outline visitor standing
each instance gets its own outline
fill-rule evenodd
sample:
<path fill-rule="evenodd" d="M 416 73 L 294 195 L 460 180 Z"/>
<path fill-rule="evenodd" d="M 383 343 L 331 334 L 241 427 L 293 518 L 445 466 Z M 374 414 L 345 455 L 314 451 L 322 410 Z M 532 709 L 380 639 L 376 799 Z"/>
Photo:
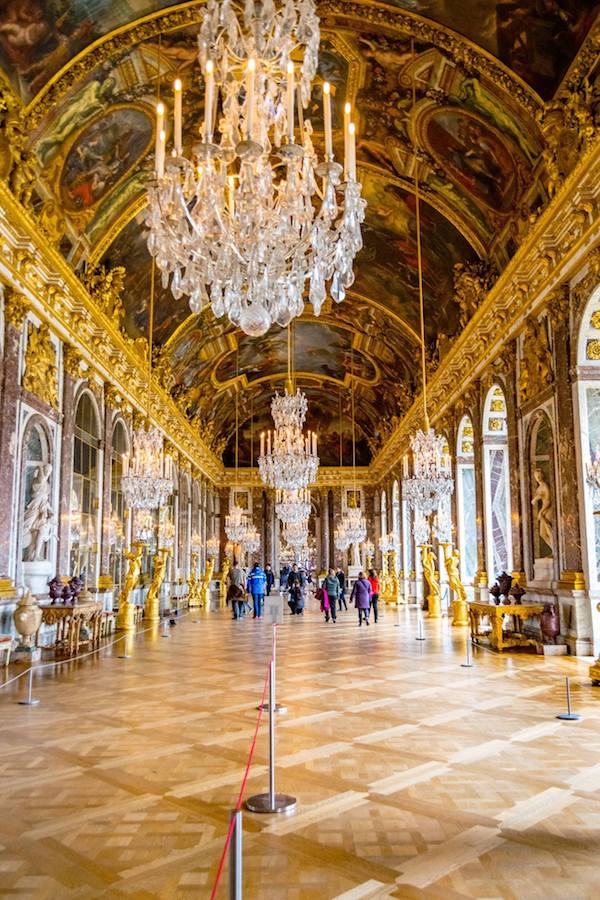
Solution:
<path fill-rule="evenodd" d="M 334 568 L 330 568 L 327 576 L 323 579 L 322 586 L 323 590 L 326 591 L 329 601 L 331 616 L 334 623 L 337 617 L 337 605 L 340 594 L 340 588 L 339 581 L 336 575 Z"/>
<path fill-rule="evenodd" d="M 281 568 L 280 573 L 280 590 L 286 590 L 288 586 L 288 579 L 290 571 L 290 567 L 286 564 Z"/>
<path fill-rule="evenodd" d="M 339 598 L 339 610 L 342 611 L 342 603 L 346 611 L 348 608 L 345 597 L 345 592 L 346 582 L 345 575 L 343 570 L 340 565 L 336 574 L 340 589 L 338 600 Z"/>
<path fill-rule="evenodd" d="M 375 569 L 369 569 L 368 579 L 371 589 L 371 608 L 373 609 L 374 617 L 374 622 L 377 623 L 378 619 L 378 604 L 380 589 L 379 581 Z"/>
<path fill-rule="evenodd" d="M 245 613 L 245 574 L 243 570 L 239 565 L 235 558 L 233 564 L 228 576 L 229 585 L 228 590 L 228 599 L 231 601 L 232 613 L 232 619 L 242 619 Z"/>
<path fill-rule="evenodd" d="M 254 612 L 253 615 L 254 619 L 260 619 L 262 616 L 262 610 L 266 588 L 266 578 L 265 573 L 259 564 L 255 563 L 248 577 L 246 589 L 248 594 L 252 596 L 253 608 Z"/>
<path fill-rule="evenodd" d="M 355 606 L 358 611 L 358 625 L 362 626 L 363 617 L 367 627 L 369 624 L 369 615 L 371 588 L 369 581 L 365 577 L 363 572 L 360 572 L 358 578 L 354 583 L 351 594 L 350 601 L 354 600 Z"/>
<path fill-rule="evenodd" d="M 271 590 L 273 588 L 275 581 L 275 577 L 272 568 L 270 564 L 266 564 L 265 568 L 266 586 L 266 592 L 267 596 L 270 596 Z"/>

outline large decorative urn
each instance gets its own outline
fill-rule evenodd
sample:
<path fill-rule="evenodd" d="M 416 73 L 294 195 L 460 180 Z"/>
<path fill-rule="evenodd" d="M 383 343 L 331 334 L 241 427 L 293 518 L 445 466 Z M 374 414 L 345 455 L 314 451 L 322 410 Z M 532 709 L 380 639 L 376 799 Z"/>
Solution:
<path fill-rule="evenodd" d="M 17 631 L 21 637 L 21 641 L 17 650 L 32 651 L 35 649 L 35 638 L 42 621 L 42 611 L 38 605 L 34 597 L 30 591 L 26 591 L 17 606 L 13 614 L 14 623 Z"/>

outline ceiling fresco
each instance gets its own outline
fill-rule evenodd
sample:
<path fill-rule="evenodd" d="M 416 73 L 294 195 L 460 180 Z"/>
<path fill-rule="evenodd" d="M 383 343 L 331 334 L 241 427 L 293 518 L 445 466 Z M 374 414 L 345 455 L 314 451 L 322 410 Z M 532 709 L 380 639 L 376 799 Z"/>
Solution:
<path fill-rule="evenodd" d="M 321 456 L 328 465 L 339 461 L 341 397 L 344 460 L 350 462 L 350 395 L 355 386 L 358 461 L 364 465 L 411 403 L 420 382 L 419 308 L 415 184 L 420 192 L 427 357 L 433 366 L 466 322 L 455 289 L 456 266 L 485 266 L 501 272 L 526 232 L 524 226 L 548 201 L 543 139 L 539 124 L 540 98 L 551 97 L 600 11 L 600 2 L 575 3 L 568 0 L 462 0 L 393 0 L 385 27 L 371 21 L 367 0 L 350 4 L 321 3 L 322 37 L 318 75 L 307 112 L 317 152 L 322 153 L 321 81 L 332 83 L 334 148 L 342 154 L 342 106 L 348 98 L 356 109 L 358 170 L 367 204 L 363 249 L 357 259 L 355 281 L 345 301 L 315 318 L 309 304 L 293 332 L 298 383 L 309 395 L 312 425 L 320 418 Z M 45 210 L 60 209 L 52 239 L 75 268 L 124 266 L 124 328 L 131 338 L 147 337 L 151 271 L 144 224 L 145 189 L 153 169 L 154 111 L 158 93 L 170 109 L 172 80 L 182 78 L 184 90 L 184 144 L 191 145 L 203 112 L 203 92 L 197 59 L 197 25 L 185 25 L 198 15 L 197 4 L 184 4 L 178 13 L 165 0 L 5 0 L 0 3 L 0 67 L 32 117 L 26 147 L 37 173 L 34 211 L 43 222 Z M 176 300 L 157 275 L 153 340 L 165 382 L 184 411 L 204 426 L 215 450 L 233 460 L 236 391 L 241 413 L 240 459 L 244 465 L 251 461 L 250 423 L 267 428 L 272 391 L 283 386 L 287 364 L 285 333 L 275 328 L 258 340 L 246 338 L 206 309 L 199 317 L 190 315 L 186 297 Z M 161 10 L 179 18 L 166 29 L 161 20 L 138 27 L 134 23 Z M 464 42 L 436 28 L 421 27 L 424 19 L 464 36 Z M 120 28 L 117 40 L 85 50 Z M 494 70 L 490 53 L 509 68 Z"/>
<path fill-rule="evenodd" d="M 390 0 L 390 5 L 408 13 L 423 17 L 457 32 L 496 57 L 546 99 L 553 93 L 593 23 L 600 3 L 588 0 L 460 0 Z M 176 0 L 4 0 L 0 10 L 0 64 L 17 93 L 27 102 L 45 87 L 58 72 L 79 54 L 100 38 L 145 16 L 177 5 Z M 328 3 L 322 2 L 319 9 L 323 16 L 328 12 Z"/>

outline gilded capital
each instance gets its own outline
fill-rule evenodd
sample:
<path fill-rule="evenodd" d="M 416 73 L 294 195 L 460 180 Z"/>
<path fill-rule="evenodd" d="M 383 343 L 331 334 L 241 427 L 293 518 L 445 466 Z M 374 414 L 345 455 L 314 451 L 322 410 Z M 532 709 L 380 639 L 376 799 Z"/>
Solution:
<path fill-rule="evenodd" d="M 570 293 L 568 284 L 562 284 L 557 288 L 551 292 L 548 298 L 548 313 L 553 330 L 557 329 L 568 320 L 570 309 Z"/>
<path fill-rule="evenodd" d="M 105 405 L 110 408 L 115 410 L 119 410 L 122 408 L 124 401 L 122 394 L 112 385 L 109 384 L 105 385 L 104 396 Z"/>
<path fill-rule="evenodd" d="M 4 311 L 5 321 L 18 329 L 23 325 L 29 307 L 29 303 L 26 296 L 7 285 L 4 290 Z"/>
<path fill-rule="evenodd" d="M 77 379 L 81 377 L 81 365 L 83 361 L 81 356 L 73 346 L 65 344 L 63 348 L 63 363 L 65 372 L 73 379 Z"/>

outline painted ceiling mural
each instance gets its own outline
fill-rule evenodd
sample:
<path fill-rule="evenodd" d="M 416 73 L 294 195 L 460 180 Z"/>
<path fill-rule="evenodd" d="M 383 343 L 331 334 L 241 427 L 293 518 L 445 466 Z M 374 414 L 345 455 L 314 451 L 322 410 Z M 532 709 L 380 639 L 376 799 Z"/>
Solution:
<path fill-rule="evenodd" d="M 309 306 L 295 328 L 295 358 L 299 384 L 309 395 L 313 423 L 321 417 L 321 456 L 328 465 L 339 461 L 341 401 L 343 459 L 350 461 L 350 387 L 354 383 L 357 407 L 358 461 L 365 464 L 409 406 L 420 384 L 415 179 L 420 183 L 427 358 L 434 367 L 466 321 L 454 283 L 459 267 L 484 265 L 496 273 L 504 267 L 548 198 L 543 139 L 539 125 L 540 98 L 550 98 L 596 19 L 600 3 L 565 0 L 392 0 L 385 29 L 371 22 L 368 1 L 321 3 L 322 37 L 318 78 L 306 115 L 313 122 L 315 146 L 322 153 L 321 81 L 332 82 L 335 153 L 342 153 L 342 104 L 349 98 L 356 108 L 359 174 L 368 204 L 363 250 L 357 260 L 355 282 L 345 302 L 315 319 Z M 33 118 L 25 143 L 37 175 L 34 209 L 41 222 L 53 221 L 52 238 L 75 268 L 98 265 L 126 267 L 124 329 L 134 339 L 147 336 L 151 270 L 144 225 L 144 195 L 153 167 L 154 111 L 158 91 L 169 107 L 174 77 L 184 84 L 184 139 L 190 142 L 204 111 L 197 57 L 197 25 L 180 26 L 198 12 L 194 3 L 183 4 L 181 18 L 160 35 L 161 21 L 141 31 L 135 23 L 164 9 L 166 17 L 175 3 L 151 0 L 5 0 L 0 3 L 0 69 Z M 168 386 L 186 414 L 201 421 L 216 450 L 232 461 L 236 390 L 242 411 L 241 461 L 251 461 L 250 420 L 267 428 L 271 393 L 282 386 L 286 369 L 286 335 L 277 329 L 251 341 L 208 311 L 191 317 L 185 297 L 177 301 L 157 277 L 154 339 Z M 420 16 L 465 37 L 465 52 L 473 53 L 472 41 L 482 49 L 479 66 L 467 64 L 430 30 L 419 30 Z M 85 48 L 124 27 L 109 53 Z M 490 53 L 519 77 L 496 78 L 489 68 Z M 67 77 L 69 61 L 76 59 L 73 77 Z"/>
<path fill-rule="evenodd" d="M 479 0 L 391 0 L 390 5 L 431 20 L 456 31 L 495 56 L 546 99 L 553 93 L 593 23 L 600 4 L 592 0 Z M 145 16 L 176 5 L 176 0 L 3 0 L 0 11 L 0 64 L 23 101 L 29 101 L 67 64 L 93 42 L 114 30 Z M 320 12 L 326 15 L 328 3 L 322 2 Z"/>

